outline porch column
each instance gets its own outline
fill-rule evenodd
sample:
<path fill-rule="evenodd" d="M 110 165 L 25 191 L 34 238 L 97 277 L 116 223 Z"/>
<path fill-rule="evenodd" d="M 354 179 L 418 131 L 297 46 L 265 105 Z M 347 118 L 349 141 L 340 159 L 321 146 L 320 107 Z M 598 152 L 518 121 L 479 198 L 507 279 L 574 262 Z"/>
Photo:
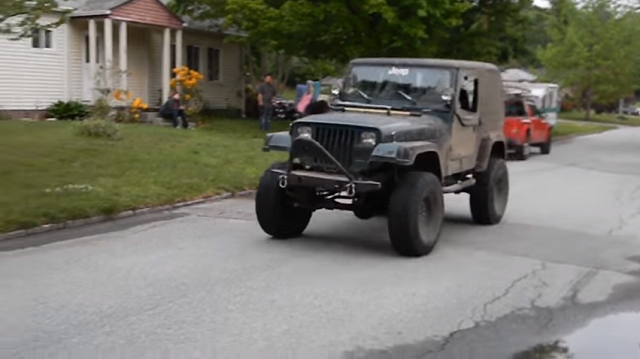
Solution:
<path fill-rule="evenodd" d="M 127 52 L 128 46 L 127 39 L 128 35 L 127 30 L 127 23 L 123 21 L 119 25 L 119 59 L 120 81 L 120 88 L 126 91 L 128 88 L 128 82 L 127 84 L 128 76 L 128 63 Z"/>
<path fill-rule="evenodd" d="M 162 68 L 162 100 L 163 102 L 168 98 L 170 89 L 170 45 L 171 39 L 170 28 L 165 28 L 163 35 L 163 41 L 162 62 L 161 60 Z"/>
<path fill-rule="evenodd" d="M 95 83 L 96 68 L 97 62 L 97 34 L 96 23 L 94 19 L 89 19 L 88 26 L 88 31 L 89 53 L 89 69 L 91 76 L 92 81 Z M 96 98 L 95 93 L 94 86 L 92 86 L 91 97 L 91 102 L 95 101 Z"/>
<path fill-rule="evenodd" d="M 182 67 L 183 63 L 183 47 L 182 43 L 183 37 L 183 33 L 182 29 L 177 29 L 175 35 L 175 43 L 176 55 L 175 53 L 176 59 L 176 67 L 178 68 Z"/>
<path fill-rule="evenodd" d="M 104 40 L 105 62 L 104 74 L 105 80 L 105 88 L 112 90 L 114 85 L 113 80 L 114 69 L 113 66 L 113 23 L 111 19 L 107 18 L 104 21 Z"/>

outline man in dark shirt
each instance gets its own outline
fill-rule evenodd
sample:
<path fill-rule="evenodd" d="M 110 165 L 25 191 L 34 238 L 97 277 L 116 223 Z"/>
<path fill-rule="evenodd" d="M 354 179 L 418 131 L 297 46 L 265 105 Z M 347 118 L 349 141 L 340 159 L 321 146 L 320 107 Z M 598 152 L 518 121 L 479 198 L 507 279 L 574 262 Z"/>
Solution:
<path fill-rule="evenodd" d="M 173 121 L 173 127 L 179 129 L 179 118 L 182 122 L 182 127 L 186 129 L 189 128 L 189 125 L 183 105 L 181 104 L 180 95 L 176 90 L 172 94 L 162 107 L 160 111 L 160 116 L 165 119 L 169 119 Z"/>
<path fill-rule="evenodd" d="M 261 129 L 264 131 L 270 131 L 270 123 L 273 111 L 273 107 L 272 100 L 276 97 L 277 93 L 275 86 L 272 84 L 273 78 L 271 74 L 267 74 L 264 78 L 264 82 L 258 87 L 258 103 L 260 110 Z"/>

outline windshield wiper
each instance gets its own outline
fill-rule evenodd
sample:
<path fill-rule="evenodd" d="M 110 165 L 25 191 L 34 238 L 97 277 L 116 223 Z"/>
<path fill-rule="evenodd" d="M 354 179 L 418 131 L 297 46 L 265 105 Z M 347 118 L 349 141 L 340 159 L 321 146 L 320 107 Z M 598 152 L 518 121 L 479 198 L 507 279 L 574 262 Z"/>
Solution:
<path fill-rule="evenodd" d="M 371 103 L 372 102 L 372 98 L 362 91 L 358 89 L 356 89 L 356 90 L 360 96 L 364 98 L 367 102 L 367 103 Z"/>
<path fill-rule="evenodd" d="M 401 90 L 396 91 L 401 95 L 407 100 L 411 102 L 412 102 L 412 104 L 416 105 L 417 103 L 412 97 Z"/>

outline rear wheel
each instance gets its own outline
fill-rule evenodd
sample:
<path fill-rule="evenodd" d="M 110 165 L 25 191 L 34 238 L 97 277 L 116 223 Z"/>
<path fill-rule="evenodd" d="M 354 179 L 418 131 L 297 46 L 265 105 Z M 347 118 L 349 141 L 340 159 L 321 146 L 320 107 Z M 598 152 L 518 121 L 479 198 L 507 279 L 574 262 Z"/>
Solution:
<path fill-rule="evenodd" d="M 388 213 L 388 232 L 393 249 L 401 256 L 412 257 L 419 257 L 429 254 L 435 246 L 440 236 L 444 217 L 444 205 L 442 187 L 439 179 L 433 173 L 419 172 L 409 172 L 403 176 L 391 196 Z"/>
<path fill-rule="evenodd" d="M 473 220 L 478 224 L 493 225 L 500 222 L 506 210 L 509 192 L 509 179 L 507 167 L 503 158 L 492 157 L 485 171 L 476 174 L 476 183 L 470 190 L 470 207 Z"/>
<path fill-rule="evenodd" d="M 310 221 L 312 214 L 312 210 L 296 207 L 286 195 L 285 190 L 279 187 L 279 176 L 275 173 L 271 172 L 271 169 L 282 169 L 286 168 L 286 164 L 280 163 L 275 163 L 261 177 L 256 195 L 255 204 L 255 209 L 258 222 L 263 231 L 275 239 L 288 239 L 299 236 L 303 233 Z"/>

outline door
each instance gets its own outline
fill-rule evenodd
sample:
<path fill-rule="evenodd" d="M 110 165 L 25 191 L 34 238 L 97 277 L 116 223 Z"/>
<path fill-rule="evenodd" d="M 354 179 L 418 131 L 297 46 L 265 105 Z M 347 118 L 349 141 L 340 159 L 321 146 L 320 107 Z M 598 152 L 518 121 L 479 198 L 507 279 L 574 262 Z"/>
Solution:
<path fill-rule="evenodd" d="M 530 103 L 529 107 L 531 124 L 531 143 L 534 144 L 545 142 L 546 138 L 546 124 L 544 119 L 536 106 Z"/>
<path fill-rule="evenodd" d="M 95 67 L 96 73 L 91 74 L 91 69 L 89 47 L 89 37 L 88 32 L 85 32 L 83 40 L 83 45 L 82 86 L 82 100 L 92 102 L 94 89 L 98 80 L 97 75 L 103 70 L 104 58 L 104 50 L 102 38 L 99 33 L 96 34 L 97 38 L 96 55 L 96 65 Z"/>
<path fill-rule="evenodd" d="M 480 105 L 479 97 L 483 95 L 478 92 L 481 87 L 480 78 L 476 72 L 460 70 L 455 108 L 456 112 L 452 126 L 452 135 L 450 153 L 450 168 L 454 168 L 458 171 L 462 171 L 470 169 L 474 167 L 476 162 L 475 156 L 477 148 L 477 127 L 480 122 Z"/>

